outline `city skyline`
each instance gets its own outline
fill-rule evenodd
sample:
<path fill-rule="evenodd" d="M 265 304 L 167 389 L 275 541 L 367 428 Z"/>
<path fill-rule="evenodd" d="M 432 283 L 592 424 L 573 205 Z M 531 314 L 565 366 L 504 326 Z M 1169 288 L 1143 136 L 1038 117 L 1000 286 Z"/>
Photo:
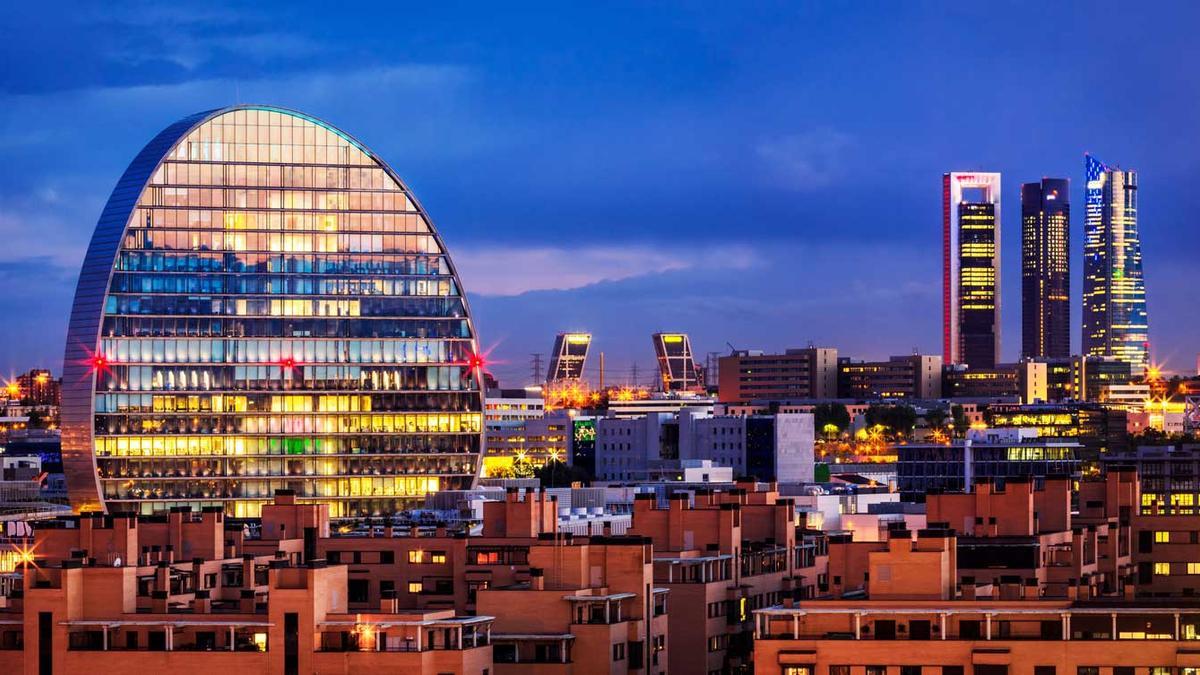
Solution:
<path fill-rule="evenodd" d="M 1167 20 L 1127 19 L 1112 47 L 1093 54 L 1086 35 L 1104 32 L 1117 18 L 1074 8 L 1049 8 L 1046 19 L 1065 38 L 1052 48 L 1066 68 L 1053 82 L 1031 81 L 1038 63 L 1001 47 L 1038 37 L 1012 34 L 1022 12 L 993 13 L 978 52 L 957 37 L 936 48 L 904 47 L 895 61 L 881 58 L 915 35 L 946 35 L 977 18 L 971 9 L 891 8 L 856 26 L 854 9 L 741 13 L 735 26 L 757 37 L 755 55 L 726 42 L 728 15 L 642 9 L 638 31 L 580 9 L 563 16 L 521 12 L 421 51 L 371 42 L 367 60 L 333 47 L 311 24 L 288 20 L 269 37 L 266 17 L 247 14 L 231 19 L 172 12 L 75 17 L 62 26 L 39 15 L 19 17 L 30 29 L 4 50 L 13 67 L 1 84 L 6 104 L 0 222 L 10 242 L 0 257 L 0 275 L 7 287 L 0 373 L 42 366 L 59 371 L 73 279 L 101 205 L 131 147 L 183 114 L 243 99 L 304 109 L 356 132 L 385 157 L 396 157 L 446 233 L 502 384 L 521 384 L 529 377 L 528 353 L 550 354 L 554 332 L 586 329 L 594 334 L 593 354 L 605 353 L 610 381 L 621 381 L 635 361 L 649 375 L 655 362 L 645 336 L 663 329 L 690 333 L 697 357 L 734 346 L 778 351 L 814 342 L 863 359 L 939 348 L 939 267 L 928 253 L 938 242 L 938 196 L 929 183 L 948 168 L 995 170 L 1006 176 L 1002 201 L 1017 204 L 1019 185 L 1047 175 L 1071 178 L 1072 202 L 1085 203 L 1078 158 L 1087 150 L 1138 170 L 1147 190 L 1139 206 L 1153 325 L 1153 360 L 1185 373 L 1194 365 L 1197 318 L 1185 290 L 1198 237 L 1189 182 L 1194 178 L 1195 88 L 1180 69 L 1153 66 L 1195 59 L 1196 50 L 1179 27 L 1194 24 L 1196 8 L 1180 6 Z M 1002 362 L 1020 354 L 1019 213 L 1011 207 L 1003 213 Z M 922 84 L 926 97 L 908 93 L 950 54 L 964 67 L 999 68 L 997 90 L 958 100 L 963 113 L 951 117 L 932 103 L 956 89 L 955 81 Z M 97 54 L 94 67 L 69 69 L 29 59 L 24 43 L 52 27 Z M 604 43 L 580 34 L 579 24 L 622 35 L 632 51 L 614 60 Z M 495 33 L 519 21 L 528 28 L 514 46 L 483 53 Z M 242 66 L 229 47 L 201 39 L 215 27 L 238 39 L 253 67 Z M 130 43 L 97 42 L 92 26 L 123 26 Z M 349 101 L 365 91 L 380 91 L 382 115 Z M 416 16 L 436 37 L 453 31 L 433 12 Z M 1078 209 L 1072 225 L 1072 255 L 1081 260 L 1083 219 Z M 1128 89 L 1119 99 L 1097 84 L 1115 71 Z M 66 164 L 49 161 L 83 141 L 92 150 Z M 1080 297 L 1082 265 L 1074 265 L 1071 296 Z M 351 29 L 336 17 L 327 29 L 338 38 Z M 728 213 L 738 213 L 737 237 L 729 236 Z M 847 39 L 852 30 L 870 31 L 876 40 Z M 567 74 L 597 73 L 582 87 Z M 1017 84 L 1035 89 L 1018 101 L 1012 95 Z M 415 96 L 424 103 L 416 110 L 400 102 Z M 720 194 L 721 209 L 710 208 L 708 194 Z M 885 106 L 857 113 L 874 98 Z"/>

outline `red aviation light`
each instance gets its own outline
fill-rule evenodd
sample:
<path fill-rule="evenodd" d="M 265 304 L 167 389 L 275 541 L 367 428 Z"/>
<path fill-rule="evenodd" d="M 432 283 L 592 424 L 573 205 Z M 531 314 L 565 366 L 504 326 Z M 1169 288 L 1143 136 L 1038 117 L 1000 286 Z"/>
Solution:
<path fill-rule="evenodd" d="M 92 372 L 100 372 L 108 370 L 109 364 L 106 358 L 103 354 L 97 353 L 91 357 L 88 361 L 89 366 Z"/>
<path fill-rule="evenodd" d="M 486 366 L 486 362 L 483 356 L 479 354 L 471 354 L 468 359 L 468 365 L 471 370 L 480 369 L 484 369 Z"/>
<path fill-rule="evenodd" d="M 284 368 L 288 370 L 294 370 L 298 365 L 296 361 L 293 358 L 289 357 L 281 360 L 280 365 Z"/>

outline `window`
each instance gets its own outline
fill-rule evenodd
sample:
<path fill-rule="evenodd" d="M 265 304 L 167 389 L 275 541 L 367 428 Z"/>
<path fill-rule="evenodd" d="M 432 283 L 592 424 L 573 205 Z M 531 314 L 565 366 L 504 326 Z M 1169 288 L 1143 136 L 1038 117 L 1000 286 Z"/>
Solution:
<path fill-rule="evenodd" d="M 709 638 L 707 642 L 707 652 L 715 652 L 723 650 L 727 647 L 728 635 L 717 635 Z"/>
<path fill-rule="evenodd" d="M 424 551 L 420 550 L 410 550 L 408 553 L 408 562 L 411 564 L 418 564 L 423 563 Z"/>
<path fill-rule="evenodd" d="M 1156 562 L 1153 569 L 1155 575 L 1168 576 L 1170 575 L 1170 563 L 1166 562 Z"/>
<path fill-rule="evenodd" d="M 395 551 L 381 551 L 379 560 L 380 564 L 395 564 Z"/>
<path fill-rule="evenodd" d="M 913 666 L 909 665 L 907 666 L 900 666 L 900 675 L 922 675 L 922 666 Z"/>
<path fill-rule="evenodd" d="M 369 596 L 369 580 L 365 579 L 350 579 L 348 583 L 348 601 L 354 603 L 363 603 L 368 602 Z"/>
<path fill-rule="evenodd" d="M 1187 562 L 1187 574 L 1192 575 L 1200 574 L 1200 562 Z"/>
<path fill-rule="evenodd" d="M 813 675 L 814 667 L 813 665 L 790 665 L 788 666 L 784 666 L 782 670 L 782 675 Z"/>
<path fill-rule="evenodd" d="M 1172 675 L 1174 668 L 1167 666 L 1161 667 L 1150 667 L 1150 675 Z"/>
<path fill-rule="evenodd" d="M 423 589 L 423 583 L 418 581 L 419 582 L 408 582 L 408 592 L 414 594 L 421 593 Z"/>
<path fill-rule="evenodd" d="M 963 675 L 964 671 L 963 666 L 942 666 L 942 675 Z"/>
<path fill-rule="evenodd" d="M 613 661 L 619 661 L 624 660 L 625 656 L 626 647 L 625 643 L 621 642 L 613 645 Z"/>
<path fill-rule="evenodd" d="M 1055 675 L 1056 671 L 1056 667 L 1051 665 L 1049 666 L 1035 666 L 1034 671 L 1034 675 Z"/>
<path fill-rule="evenodd" d="M 828 669 L 828 675 L 851 675 L 851 667 L 848 665 L 830 665 Z"/>
<path fill-rule="evenodd" d="M 379 583 L 379 587 L 381 595 L 388 592 L 394 592 L 395 588 L 395 582 L 392 580 L 381 580 Z"/>
<path fill-rule="evenodd" d="M 435 551 L 431 553 L 431 558 L 430 562 L 433 564 L 445 564 L 447 559 L 446 558 L 446 553 L 443 551 Z"/>
<path fill-rule="evenodd" d="M 1170 543 L 1170 531 L 1155 531 L 1154 535 L 1154 539 L 1155 543 Z"/>
<path fill-rule="evenodd" d="M 1077 675 L 1099 675 L 1100 668 L 1095 666 L 1078 666 L 1077 669 Z"/>
<path fill-rule="evenodd" d="M 866 675 L 887 675 L 887 667 L 880 665 L 869 665 L 865 667 Z"/>

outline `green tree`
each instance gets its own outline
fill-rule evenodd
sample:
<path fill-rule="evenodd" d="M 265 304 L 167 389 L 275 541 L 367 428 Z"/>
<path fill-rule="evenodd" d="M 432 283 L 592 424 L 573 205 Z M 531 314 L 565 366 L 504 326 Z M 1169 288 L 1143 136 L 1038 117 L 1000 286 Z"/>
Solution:
<path fill-rule="evenodd" d="M 964 407 L 956 404 L 951 406 L 951 415 L 953 419 L 954 430 L 955 436 L 960 437 L 964 436 L 968 425 Z"/>
<path fill-rule="evenodd" d="M 813 410 L 816 431 L 821 432 L 828 425 L 833 425 L 840 431 L 844 431 L 848 429 L 850 425 L 850 417 L 848 411 L 844 405 L 839 403 L 822 403 L 815 406 Z"/>
<path fill-rule="evenodd" d="M 590 474 L 583 468 L 569 465 L 559 460 L 550 460 L 536 470 L 534 474 L 540 481 L 543 487 L 569 487 L 572 483 L 577 482 L 587 485 L 591 479 Z"/>
<path fill-rule="evenodd" d="M 949 417 L 945 409 L 939 408 L 928 410 L 928 411 L 922 416 L 927 426 L 932 429 L 941 429 L 945 427 L 946 422 Z"/>
<path fill-rule="evenodd" d="M 882 425 L 895 438 L 908 437 L 915 426 L 917 416 L 916 412 L 911 406 L 903 405 L 873 405 L 868 408 L 865 415 L 867 427 Z"/>

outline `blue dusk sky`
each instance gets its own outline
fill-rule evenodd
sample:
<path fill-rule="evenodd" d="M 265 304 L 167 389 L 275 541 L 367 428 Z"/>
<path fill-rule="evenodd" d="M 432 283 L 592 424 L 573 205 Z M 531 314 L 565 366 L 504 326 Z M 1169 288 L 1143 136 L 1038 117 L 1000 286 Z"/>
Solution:
<path fill-rule="evenodd" d="M 653 362 L 649 333 L 658 330 L 688 331 L 697 352 L 828 344 L 860 359 L 941 349 L 941 173 L 954 169 L 1003 172 L 1003 357 L 1013 360 L 1020 350 L 1019 187 L 1021 182 L 1056 175 L 1072 179 L 1073 344 L 1078 348 L 1083 154 L 1140 171 L 1140 209 L 1153 357 L 1174 370 L 1191 371 L 1200 348 L 1197 280 L 1200 258 L 1200 3 L 1056 2 L 601 3 L 479 3 L 210 3 L 10 3 L 0 62 L 0 375 L 36 366 L 59 370 L 68 312 L 81 259 L 102 206 L 128 161 L 159 130 L 185 114 L 239 102 L 268 103 L 304 110 L 350 132 L 392 164 L 429 210 L 464 278 L 482 343 L 492 349 L 493 371 L 509 386 L 526 382 L 530 352 L 549 352 L 556 330 L 590 330 L 607 357 L 609 382 L 627 380 L 634 363 L 646 379 Z"/>

